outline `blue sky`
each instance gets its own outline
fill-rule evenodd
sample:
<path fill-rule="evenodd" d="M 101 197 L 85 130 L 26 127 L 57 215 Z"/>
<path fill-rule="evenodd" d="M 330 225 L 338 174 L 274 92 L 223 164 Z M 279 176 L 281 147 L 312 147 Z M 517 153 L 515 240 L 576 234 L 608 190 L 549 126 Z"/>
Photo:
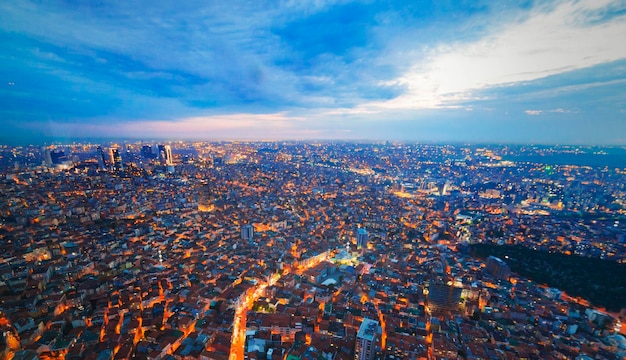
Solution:
<path fill-rule="evenodd" d="M 0 143 L 65 141 L 77 138 L 117 137 L 191 139 L 373 139 L 432 141 L 605 144 L 626 145 L 626 1 L 596 0 L 566 1 L 325 1 L 161 1 L 47 2 L 20 0 L 0 2 L 0 126 Z"/>

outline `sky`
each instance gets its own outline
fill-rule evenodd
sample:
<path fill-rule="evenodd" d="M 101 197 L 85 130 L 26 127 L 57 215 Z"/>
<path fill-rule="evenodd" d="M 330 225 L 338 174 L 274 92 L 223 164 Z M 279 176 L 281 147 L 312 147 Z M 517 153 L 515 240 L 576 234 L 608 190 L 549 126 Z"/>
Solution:
<path fill-rule="evenodd" d="M 235 140 L 327 139 L 453 142 L 626 145 L 626 0 L 535 1 L 529 0 L 335 1 L 331 0 L 175 1 L 19 1 L 0 1 L 0 144 L 58 142 L 84 138 L 104 138 Z"/>

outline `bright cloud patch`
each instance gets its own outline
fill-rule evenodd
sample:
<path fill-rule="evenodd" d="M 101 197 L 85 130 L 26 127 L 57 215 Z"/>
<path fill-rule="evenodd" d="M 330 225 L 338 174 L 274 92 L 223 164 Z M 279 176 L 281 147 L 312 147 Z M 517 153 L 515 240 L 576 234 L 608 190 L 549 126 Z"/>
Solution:
<path fill-rule="evenodd" d="M 431 108 L 451 106 L 458 102 L 473 99 L 473 91 L 496 85 L 513 84 L 616 60 L 626 58 L 626 46 L 620 46 L 626 33 L 626 13 L 612 17 L 603 23 L 595 21 L 599 14 L 618 12 L 620 8 L 615 2 L 588 0 L 573 2 L 565 2 L 552 7 L 535 9 L 524 19 L 514 23 L 493 25 L 491 34 L 478 41 L 464 44 L 443 44 L 431 50 L 427 57 L 417 63 L 401 77 L 389 83 L 407 86 L 408 91 L 403 95 L 390 101 L 374 104 L 383 108 Z"/>

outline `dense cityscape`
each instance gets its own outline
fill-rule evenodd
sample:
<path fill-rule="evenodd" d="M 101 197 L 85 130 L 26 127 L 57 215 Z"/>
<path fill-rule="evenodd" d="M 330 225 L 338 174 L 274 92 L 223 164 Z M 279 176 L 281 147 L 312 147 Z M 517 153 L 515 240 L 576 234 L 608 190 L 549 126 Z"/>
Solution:
<path fill-rule="evenodd" d="M 55 1 L 21 0 L 0 3 L 0 360 L 559 360 L 626 360 L 626 0 L 410 0 L 311 0 Z"/>
<path fill-rule="evenodd" d="M 623 359 L 626 355 L 626 149 L 622 147 L 434 144 L 387 142 L 178 142 L 126 141 L 106 144 L 86 143 L 0 147 L 0 244 L 0 317 L 2 358 L 13 359 L 467 359 Z M 540 270 L 568 262 L 559 257 L 573 259 L 575 270 Z M 583 272 L 585 284 L 572 277 Z"/>

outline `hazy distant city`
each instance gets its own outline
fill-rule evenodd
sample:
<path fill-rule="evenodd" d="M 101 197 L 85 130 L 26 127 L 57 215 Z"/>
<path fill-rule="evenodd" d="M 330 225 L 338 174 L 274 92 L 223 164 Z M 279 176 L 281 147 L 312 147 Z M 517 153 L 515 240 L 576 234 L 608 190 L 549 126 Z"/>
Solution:
<path fill-rule="evenodd" d="M 626 354 L 623 344 L 626 309 L 626 149 L 572 146 L 445 145 L 383 142 L 128 142 L 113 144 L 66 144 L 1 148 L 0 267 L 0 302 L 4 357 L 16 359 L 450 359 L 558 359 L 622 359 Z"/>

